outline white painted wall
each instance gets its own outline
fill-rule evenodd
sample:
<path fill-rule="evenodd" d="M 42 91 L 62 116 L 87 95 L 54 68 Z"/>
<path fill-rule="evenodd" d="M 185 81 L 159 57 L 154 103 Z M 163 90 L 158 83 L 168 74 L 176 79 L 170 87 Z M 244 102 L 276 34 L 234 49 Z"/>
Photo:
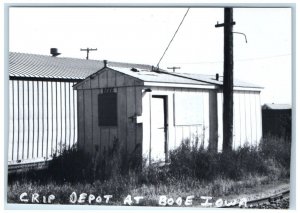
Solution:
<path fill-rule="evenodd" d="M 209 138 L 209 90 L 197 89 L 172 88 L 164 87 L 152 87 L 150 92 L 143 93 L 142 103 L 143 109 L 142 113 L 143 121 L 143 156 L 149 160 L 151 153 L 151 141 L 154 140 L 153 134 L 151 131 L 151 99 L 152 95 L 162 95 L 167 96 L 168 104 L 168 142 L 169 142 L 168 146 L 169 150 L 179 147 L 183 140 L 187 139 L 191 139 L 191 141 L 195 141 L 196 137 L 199 137 L 199 146 L 202 141 L 205 148 L 208 148 Z M 181 107 L 176 108 L 176 104 L 181 103 L 175 100 L 177 96 L 182 100 L 182 95 L 186 97 L 184 101 L 189 101 L 189 97 L 192 105 L 196 102 L 200 104 L 198 108 L 193 106 L 188 109 Z M 185 119 L 181 125 L 181 121 L 177 119 L 177 124 L 176 121 L 176 114 L 187 114 L 190 116 L 197 113 L 198 119 L 191 119 L 191 123 L 188 123 Z M 199 98 L 199 100 L 194 101 L 195 98 Z M 180 118 L 184 119 L 184 116 Z M 187 113 L 187 109 L 189 112 Z"/>
<path fill-rule="evenodd" d="M 262 129 L 260 93 L 256 91 L 234 91 L 234 107 L 233 130 L 233 148 L 236 149 L 241 146 L 245 145 L 247 143 L 254 146 L 258 145 L 262 137 Z M 218 122 L 219 126 L 218 131 L 219 138 L 218 147 L 218 151 L 222 151 L 223 131 L 222 119 L 223 107 L 223 94 L 218 92 Z"/>
<path fill-rule="evenodd" d="M 168 98 L 168 113 L 169 133 L 168 137 L 169 141 L 169 151 L 178 147 L 184 139 L 190 139 L 193 141 L 195 137 L 199 137 L 199 141 L 203 142 L 204 148 L 208 148 L 209 142 L 209 115 L 210 111 L 209 100 L 209 90 L 199 89 L 166 88 L 162 87 L 153 87 L 151 92 L 143 93 L 143 110 L 142 114 L 143 118 L 143 156 L 149 159 L 151 139 L 151 130 L 150 132 L 151 121 L 150 117 L 151 111 L 151 95 L 166 95 Z M 233 136 L 233 148 L 236 149 L 241 146 L 245 145 L 246 142 L 254 146 L 258 145 L 262 136 L 261 106 L 260 101 L 260 93 L 257 91 L 243 91 L 234 91 L 234 113 Z M 176 98 L 176 94 L 180 94 L 194 98 L 199 97 L 201 105 L 199 108 L 201 112 L 201 122 L 197 122 L 194 124 L 190 124 L 180 125 L 176 123 L 176 119 L 174 111 L 176 111 L 176 101 L 173 99 Z M 218 151 L 222 151 L 223 131 L 222 113 L 223 103 L 223 95 L 220 91 L 217 95 L 218 106 L 217 110 L 218 114 Z M 186 113 L 185 108 L 180 107 L 181 112 L 177 113 Z M 188 112 L 189 116 L 194 113 Z M 195 111 L 198 108 L 193 107 Z M 185 98 L 186 102 L 189 98 Z"/>

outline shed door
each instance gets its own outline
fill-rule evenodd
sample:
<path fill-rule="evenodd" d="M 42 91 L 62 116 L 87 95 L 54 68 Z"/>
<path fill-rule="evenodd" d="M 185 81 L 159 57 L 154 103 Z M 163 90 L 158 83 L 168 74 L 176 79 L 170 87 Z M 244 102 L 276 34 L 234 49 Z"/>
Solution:
<path fill-rule="evenodd" d="M 152 96 L 151 105 L 151 150 L 150 152 L 151 162 L 165 162 L 167 158 L 168 149 L 167 144 L 168 133 L 167 112 L 167 96 Z"/>

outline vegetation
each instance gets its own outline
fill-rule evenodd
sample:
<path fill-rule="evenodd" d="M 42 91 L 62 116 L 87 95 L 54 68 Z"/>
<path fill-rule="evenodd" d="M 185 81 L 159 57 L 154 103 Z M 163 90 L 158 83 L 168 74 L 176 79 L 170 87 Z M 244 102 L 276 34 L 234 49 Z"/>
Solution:
<path fill-rule="evenodd" d="M 165 195 L 171 197 L 186 197 L 190 195 L 199 196 L 208 195 L 216 197 L 245 193 L 255 186 L 261 185 L 283 180 L 288 180 L 290 164 L 290 142 L 282 139 L 269 137 L 263 140 L 259 146 L 255 147 L 247 145 L 231 152 L 225 153 L 213 153 L 196 144 L 192 144 L 189 140 L 184 141 L 180 147 L 170 152 L 170 164 L 162 167 L 151 165 L 146 167 L 139 157 L 140 149 L 136 148 L 135 152 L 128 156 L 116 140 L 112 148 L 105 153 L 105 158 L 96 157 L 91 160 L 86 154 L 75 148 L 64 150 L 62 155 L 54 156 L 47 169 L 38 171 L 30 171 L 9 176 L 8 193 L 8 202 L 20 202 L 19 195 L 24 192 L 31 194 L 36 193 L 47 196 L 54 194 L 56 198 L 54 203 L 62 203 L 69 204 L 71 192 L 92 194 L 96 196 L 114 195 L 110 202 L 105 204 L 122 205 L 124 199 L 127 195 L 147 197 L 138 205 L 157 205 L 158 195 Z"/>

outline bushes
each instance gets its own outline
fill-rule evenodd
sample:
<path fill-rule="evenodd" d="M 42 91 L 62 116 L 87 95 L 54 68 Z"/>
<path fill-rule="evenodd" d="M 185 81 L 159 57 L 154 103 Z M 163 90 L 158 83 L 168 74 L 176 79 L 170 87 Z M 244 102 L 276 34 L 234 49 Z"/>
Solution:
<path fill-rule="evenodd" d="M 290 148 L 287 142 L 276 139 L 270 140 L 264 139 L 258 147 L 245 146 L 231 152 L 223 153 L 213 153 L 196 144 L 191 144 L 189 140 L 184 141 L 180 147 L 170 152 L 170 164 L 160 167 L 153 165 L 142 167 L 142 161 L 139 146 L 128 156 L 116 139 L 112 148 L 106 151 L 103 158 L 99 156 L 94 158 L 75 148 L 63 151 L 61 155 L 54 157 L 47 169 L 39 171 L 31 171 L 26 173 L 9 176 L 8 197 L 8 202 L 19 202 L 19 196 L 22 192 L 45 194 L 54 193 L 57 197 L 57 202 L 68 203 L 69 196 L 73 191 L 104 195 L 105 194 L 113 194 L 115 199 L 119 200 L 117 204 L 122 204 L 121 200 L 129 194 L 143 196 L 149 198 L 146 204 L 156 204 L 157 195 L 178 196 L 186 196 L 192 194 L 200 196 L 204 195 L 219 196 L 246 193 L 252 188 L 270 183 L 277 183 L 289 177 L 289 164 Z"/>
<path fill-rule="evenodd" d="M 290 168 L 291 145 L 291 140 L 272 136 L 268 135 L 267 137 L 263 138 L 262 142 L 260 143 L 259 148 L 262 154 L 266 159 L 268 158 L 278 162 L 280 165 L 289 170 Z"/>
<path fill-rule="evenodd" d="M 136 171 L 141 170 L 141 158 L 139 154 L 140 150 L 140 146 L 137 145 L 132 153 L 127 154 L 125 149 L 119 145 L 118 139 L 115 139 L 112 147 L 111 147 L 103 152 L 103 156 L 100 155 L 100 152 L 96 147 L 94 157 L 80 149 L 73 147 L 70 149 L 62 149 L 62 153 L 58 155 L 54 155 L 52 160 L 48 164 L 48 168 L 41 170 L 32 170 L 20 173 L 9 175 L 8 180 L 10 182 L 14 182 L 15 180 L 24 182 L 31 181 L 40 184 L 49 182 L 62 183 L 68 182 L 69 183 L 92 183 L 96 180 L 104 181 L 122 175 L 128 175 L 132 171 Z"/>
<path fill-rule="evenodd" d="M 224 153 L 214 153 L 204 149 L 202 147 L 198 148 L 190 144 L 188 140 L 184 141 L 179 148 L 170 152 L 170 171 L 175 177 L 190 176 L 202 180 L 211 180 L 219 178 L 228 178 L 234 180 L 239 180 L 249 175 L 266 175 L 281 176 L 284 174 L 288 176 L 290 157 L 290 143 L 285 142 L 281 139 L 268 138 L 262 141 L 259 147 L 250 146 L 246 144 L 245 146 L 233 151 Z"/>
<path fill-rule="evenodd" d="M 184 141 L 178 148 L 170 152 L 170 164 L 162 168 L 152 165 L 147 167 L 142 166 L 143 162 L 141 152 L 141 147 L 137 145 L 133 153 L 127 154 L 116 138 L 111 148 L 105 151 L 102 157 L 96 149 L 94 157 L 89 156 L 82 151 L 75 148 L 68 150 L 64 149 L 61 155 L 54 156 L 47 169 L 40 171 L 32 171 L 25 173 L 16 175 L 15 179 L 13 174 L 9 177 L 9 181 L 24 179 L 24 182 L 29 180 L 40 183 L 51 181 L 59 183 L 63 183 L 67 182 L 72 183 L 92 183 L 97 180 L 102 182 L 115 178 L 125 178 L 137 184 L 149 184 L 158 185 L 162 183 L 169 183 L 189 177 L 199 180 L 212 181 L 218 179 L 229 179 L 237 181 L 249 176 L 268 176 L 272 179 L 283 177 L 289 177 L 290 147 L 290 142 L 275 138 L 263 139 L 258 147 L 246 145 L 236 150 L 225 153 L 215 153 L 198 146 L 198 143 L 192 143 L 188 140 Z"/>

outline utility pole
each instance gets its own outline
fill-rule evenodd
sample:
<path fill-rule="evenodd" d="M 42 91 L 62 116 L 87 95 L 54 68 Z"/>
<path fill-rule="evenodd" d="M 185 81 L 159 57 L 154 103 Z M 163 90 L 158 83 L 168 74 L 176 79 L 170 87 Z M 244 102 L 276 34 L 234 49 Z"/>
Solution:
<path fill-rule="evenodd" d="M 82 49 L 81 47 L 80 51 L 86 51 L 87 53 L 86 59 L 89 60 L 89 52 L 92 51 L 97 51 L 97 47 L 96 49 L 90 48 Z"/>
<path fill-rule="evenodd" d="M 173 71 L 174 73 L 176 69 L 180 69 L 182 67 L 178 67 L 172 66 L 174 67 L 167 67 L 167 69 L 172 69 Z"/>
<path fill-rule="evenodd" d="M 223 145 L 223 152 L 232 151 L 233 135 L 233 34 L 232 30 L 235 23 L 233 20 L 233 8 L 224 8 L 224 24 L 216 24 L 215 27 L 224 27 L 224 66 L 223 89 Z"/>

